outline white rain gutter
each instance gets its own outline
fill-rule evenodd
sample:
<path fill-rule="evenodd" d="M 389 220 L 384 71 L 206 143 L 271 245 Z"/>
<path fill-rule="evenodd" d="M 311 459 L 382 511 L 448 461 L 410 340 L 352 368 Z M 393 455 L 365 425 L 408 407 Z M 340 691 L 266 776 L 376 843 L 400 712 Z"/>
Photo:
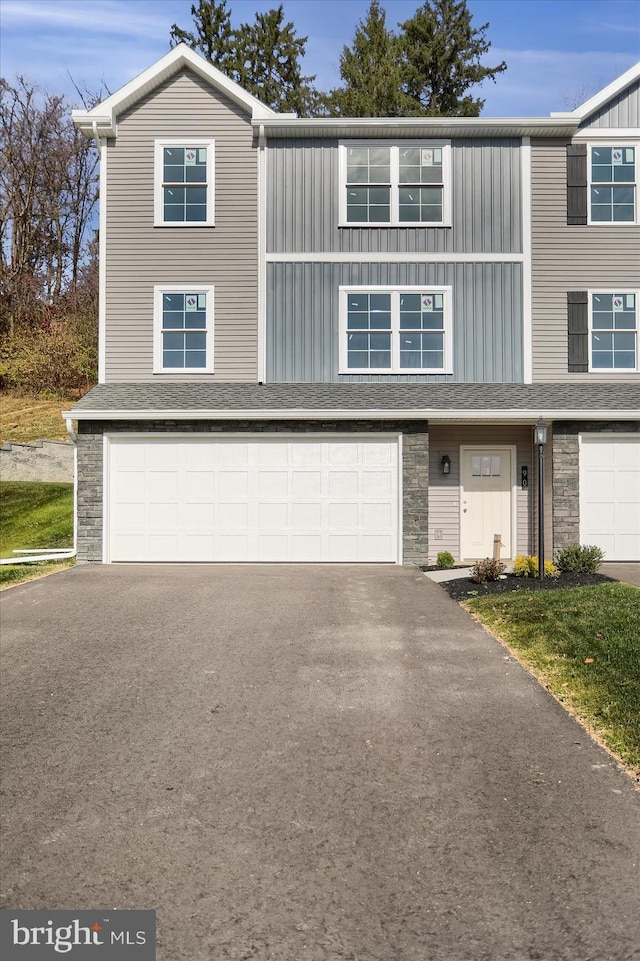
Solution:
<path fill-rule="evenodd" d="M 68 549 L 17 549 L 12 553 L 23 556 L 7 558 L 0 558 L 0 565 L 15 565 L 19 564 L 61 560 L 75 557 L 77 553 L 77 436 L 72 427 L 72 421 L 71 417 L 66 417 L 65 421 L 68 434 L 73 445 L 74 457 L 74 503 L 73 512 L 74 522 L 73 547 Z"/>

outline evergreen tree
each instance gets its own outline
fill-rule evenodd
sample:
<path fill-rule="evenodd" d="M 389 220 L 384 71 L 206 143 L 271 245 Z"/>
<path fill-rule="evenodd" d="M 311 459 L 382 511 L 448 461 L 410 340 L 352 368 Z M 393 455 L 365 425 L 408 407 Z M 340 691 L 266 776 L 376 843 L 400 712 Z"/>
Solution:
<path fill-rule="evenodd" d="M 402 71 L 398 38 L 386 26 L 386 14 L 378 0 L 372 0 L 365 19 L 358 22 L 351 48 L 345 45 L 340 58 L 340 73 L 344 86 L 333 90 L 326 99 L 326 109 L 332 115 L 351 117 L 377 117 L 402 115 L 411 105 L 403 92 Z"/>
<path fill-rule="evenodd" d="M 230 20 L 230 12 L 227 8 L 227 0 L 199 0 L 198 5 L 191 5 L 191 13 L 194 23 L 195 32 L 186 31 L 173 24 L 170 35 L 170 43 L 172 47 L 182 42 L 186 43 L 190 48 L 199 52 L 211 63 L 223 72 L 233 71 L 236 59 L 235 35 Z"/>
<path fill-rule="evenodd" d="M 318 95 L 312 85 L 315 77 L 302 75 L 299 61 L 304 55 L 307 37 L 297 37 L 293 23 L 284 23 L 283 5 L 261 14 L 257 13 L 253 24 L 242 24 L 237 33 L 238 79 L 243 88 L 277 111 L 292 112 L 300 116 L 308 116 L 313 111 Z"/>
<path fill-rule="evenodd" d="M 199 4 L 191 7 L 195 30 L 190 33 L 173 24 L 170 37 L 171 46 L 183 41 L 199 52 L 211 63 L 268 106 L 278 111 L 293 112 L 300 116 L 309 116 L 317 110 L 320 96 L 313 86 L 314 77 L 301 75 L 300 59 L 304 56 L 307 37 L 297 37 L 293 22 L 284 23 L 283 5 L 256 16 L 254 23 L 241 25 L 237 30 L 232 27 L 226 0 L 199 0 Z"/>
<path fill-rule="evenodd" d="M 485 101 L 472 96 L 467 90 L 489 78 L 495 81 L 495 76 L 508 68 L 504 61 L 492 68 L 481 65 L 481 57 L 488 52 L 491 45 L 485 38 L 488 22 L 475 29 L 471 23 L 471 15 L 465 0 L 425 0 L 424 5 L 417 10 L 414 17 L 402 24 L 401 44 L 404 67 L 404 88 L 412 103 L 410 115 L 478 117 Z"/>

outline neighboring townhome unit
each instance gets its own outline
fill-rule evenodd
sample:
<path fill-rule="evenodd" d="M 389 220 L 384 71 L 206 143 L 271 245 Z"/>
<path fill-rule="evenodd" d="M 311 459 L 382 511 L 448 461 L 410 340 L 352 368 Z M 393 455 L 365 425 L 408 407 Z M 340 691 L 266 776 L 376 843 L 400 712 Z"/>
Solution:
<path fill-rule="evenodd" d="M 637 372 L 638 225 L 567 226 L 567 191 L 575 208 L 573 174 L 587 113 L 544 118 L 300 119 L 264 107 L 182 44 L 142 75 L 92 110 L 73 114 L 82 131 L 98 140 L 101 151 L 101 382 L 65 415 L 78 419 L 78 540 L 80 561 L 315 561 L 429 563 L 444 549 L 465 562 L 492 554 L 496 537 L 504 560 L 535 551 L 535 462 L 532 429 L 541 416 L 549 425 L 547 546 L 580 539 L 585 530 L 584 492 L 599 487 L 608 498 L 606 510 L 626 512 L 627 526 L 606 548 L 611 559 L 640 553 L 640 376 Z M 635 198 L 637 147 L 622 135 L 604 143 L 611 152 L 591 159 L 594 182 L 587 219 L 629 216 L 628 184 Z M 590 117 L 611 101 L 631 121 L 638 69 L 583 107 Z M 568 249 L 564 232 L 594 231 L 610 237 L 583 241 L 594 259 Z M 587 345 L 586 372 L 574 375 L 570 359 Z M 602 278 L 592 268 L 604 243 L 611 244 Z M 596 473 L 601 457 L 614 457 L 611 477 Z M 576 347 L 577 328 L 586 307 L 585 342 Z"/>

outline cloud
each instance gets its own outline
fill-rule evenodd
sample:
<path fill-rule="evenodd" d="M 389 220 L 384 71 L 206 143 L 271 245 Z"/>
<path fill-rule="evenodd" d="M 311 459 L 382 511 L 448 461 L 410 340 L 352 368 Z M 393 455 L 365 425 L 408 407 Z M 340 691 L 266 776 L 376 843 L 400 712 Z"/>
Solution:
<path fill-rule="evenodd" d="M 82 34 L 111 34 L 143 37 L 167 35 L 166 18 L 141 12 L 143 8 L 131 3 L 124 4 L 115 0 L 103 0 L 99 3 L 93 2 L 61 0 L 45 0 L 35 3 L 24 0 L 4 0 L 2 7 L 3 29 L 17 28 L 27 33 L 30 28 L 72 31 Z"/>

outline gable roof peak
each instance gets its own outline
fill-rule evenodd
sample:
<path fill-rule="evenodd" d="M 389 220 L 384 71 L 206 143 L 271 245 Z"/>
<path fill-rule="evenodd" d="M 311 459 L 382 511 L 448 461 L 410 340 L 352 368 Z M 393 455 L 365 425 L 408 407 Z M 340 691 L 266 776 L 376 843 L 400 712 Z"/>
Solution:
<path fill-rule="evenodd" d="M 278 113 L 262 103 L 184 43 L 179 43 L 151 66 L 90 110 L 73 110 L 72 116 L 75 123 L 83 132 L 90 133 L 97 131 L 103 136 L 115 136 L 118 116 L 160 85 L 183 69 L 190 69 L 215 89 L 225 94 L 235 103 L 246 111 L 254 121 L 276 117 Z"/>

